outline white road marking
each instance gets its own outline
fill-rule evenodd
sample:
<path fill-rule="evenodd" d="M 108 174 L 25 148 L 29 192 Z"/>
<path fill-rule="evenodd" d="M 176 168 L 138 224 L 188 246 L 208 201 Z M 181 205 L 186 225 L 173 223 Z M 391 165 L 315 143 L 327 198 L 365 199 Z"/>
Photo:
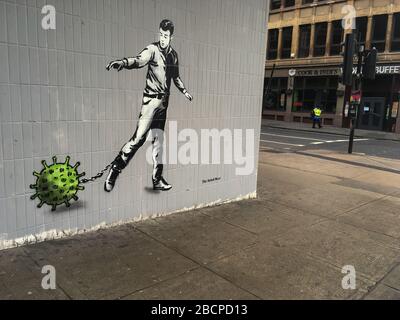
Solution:
<path fill-rule="evenodd" d="M 368 141 L 371 139 L 354 139 L 354 141 Z M 344 140 L 347 141 L 349 140 Z"/>
<path fill-rule="evenodd" d="M 348 142 L 348 139 L 334 140 L 326 140 L 313 138 L 301 137 L 286 135 L 282 135 L 262 132 L 261 135 L 264 136 L 280 137 L 305 140 L 314 141 L 309 143 L 309 145 L 321 145 L 327 143 L 335 143 Z M 299 147 L 305 147 L 305 145 L 301 144 L 295 144 L 270 140 L 265 140 L 261 139 L 260 141 L 262 142 L 271 143 L 275 144 L 292 146 Z M 371 139 L 354 139 L 355 142 L 360 141 L 367 141 Z M 283 148 L 289 150 L 291 149 L 289 148 Z"/>
<path fill-rule="evenodd" d="M 345 140 L 338 140 L 326 141 L 326 143 L 330 143 L 343 142 L 348 142 L 349 140 L 347 139 Z M 354 139 L 355 143 L 357 141 L 367 141 L 370 139 Z"/>
<path fill-rule="evenodd" d="M 333 143 L 346 142 L 350 141 L 347 139 L 345 140 L 330 140 L 323 142 L 315 142 L 309 143 L 312 145 L 318 145 L 326 143 Z M 360 141 L 367 141 L 370 139 L 354 139 L 355 142 Z"/>
<path fill-rule="evenodd" d="M 261 142 L 274 143 L 276 144 L 287 145 L 300 147 L 304 147 L 305 145 L 298 144 L 294 144 L 279 142 L 268 140 L 260 140 Z"/>
<path fill-rule="evenodd" d="M 261 135 L 266 135 L 280 137 L 290 138 L 297 139 L 308 140 L 313 141 L 326 142 L 326 140 L 312 138 L 300 137 L 294 136 L 282 135 L 266 133 L 261 133 Z"/>
<path fill-rule="evenodd" d="M 260 149 L 263 150 L 275 150 L 275 149 L 270 147 L 260 146 Z"/>

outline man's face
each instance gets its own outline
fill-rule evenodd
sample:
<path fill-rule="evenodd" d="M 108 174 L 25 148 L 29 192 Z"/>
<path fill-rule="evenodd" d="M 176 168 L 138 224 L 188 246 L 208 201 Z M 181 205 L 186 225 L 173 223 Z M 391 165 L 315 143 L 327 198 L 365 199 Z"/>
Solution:
<path fill-rule="evenodd" d="M 173 37 L 170 35 L 170 31 L 165 31 L 160 28 L 160 32 L 159 37 L 160 45 L 162 49 L 166 49 L 170 44 L 170 41 L 171 43 Z"/>

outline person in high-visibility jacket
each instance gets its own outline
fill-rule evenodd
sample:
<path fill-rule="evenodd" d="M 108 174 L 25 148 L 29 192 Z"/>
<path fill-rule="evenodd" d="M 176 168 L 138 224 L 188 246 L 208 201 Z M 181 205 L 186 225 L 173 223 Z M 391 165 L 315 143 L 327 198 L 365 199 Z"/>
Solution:
<path fill-rule="evenodd" d="M 322 127 L 321 123 L 321 119 L 322 111 L 319 106 L 317 106 L 312 110 L 313 128 L 315 128 L 317 122 L 320 129 Z"/>

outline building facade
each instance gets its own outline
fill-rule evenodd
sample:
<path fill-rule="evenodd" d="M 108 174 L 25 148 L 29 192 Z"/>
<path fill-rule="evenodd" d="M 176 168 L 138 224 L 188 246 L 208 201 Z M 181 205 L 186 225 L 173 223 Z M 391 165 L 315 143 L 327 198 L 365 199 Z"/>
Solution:
<path fill-rule="evenodd" d="M 217 0 L 103 0 L 11 1 L 0 0 L 0 249 L 73 234 L 213 204 L 256 196 L 258 155 L 266 46 L 267 0 Z M 111 61 L 125 57 L 134 57 L 151 43 L 159 41 L 160 22 L 168 17 L 175 25 L 172 46 L 179 55 L 179 74 L 193 98 L 192 103 L 172 84 L 165 130 L 164 177 L 174 187 L 168 192 L 153 191 L 152 179 L 151 141 L 144 144 L 121 174 L 112 193 L 104 192 L 104 176 L 92 182 L 91 178 L 113 161 L 123 145 L 134 134 L 142 108 L 147 68 L 117 72 L 106 71 L 106 65 Z M 244 161 L 220 160 L 203 161 L 195 148 L 201 148 L 200 137 L 203 129 L 231 130 L 228 132 L 254 132 L 254 148 L 243 157 L 251 169 L 243 175 L 235 170 L 244 168 Z M 56 29 L 44 28 L 42 23 L 47 21 L 45 6 L 54 6 Z M 78 170 L 79 178 L 84 171 L 89 181 L 77 187 L 77 174 L 72 169 Z M 61 204 L 53 213 L 52 205 L 62 199 L 71 204 Z M 195 147 L 186 152 L 180 151 L 188 142 Z M 197 157 L 183 161 L 178 153 Z M 252 146 L 243 141 L 243 150 Z M 68 168 L 65 159 L 70 159 Z"/>
<path fill-rule="evenodd" d="M 347 98 L 350 94 L 340 82 L 342 58 L 342 44 L 346 33 L 354 32 L 359 43 L 364 45 L 366 50 L 375 47 L 378 51 L 376 79 L 363 81 L 363 97 L 357 126 L 362 129 L 400 132 L 400 120 L 396 121 L 399 115 L 398 110 L 400 86 L 400 0 L 343 0 L 329 1 L 307 0 L 271 0 L 270 5 L 269 24 L 263 106 L 263 117 L 269 119 L 298 122 L 309 122 L 311 109 L 316 105 L 322 106 L 324 124 L 347 128 L 349 122 L 346 104 Z M 356 16 L 356 20 L 346 20 L 352 13 Z M 352 25 L 347 29 L 343 29 L 342 22 Z M 266 95 L 269 86 L 270 94 Z"/>

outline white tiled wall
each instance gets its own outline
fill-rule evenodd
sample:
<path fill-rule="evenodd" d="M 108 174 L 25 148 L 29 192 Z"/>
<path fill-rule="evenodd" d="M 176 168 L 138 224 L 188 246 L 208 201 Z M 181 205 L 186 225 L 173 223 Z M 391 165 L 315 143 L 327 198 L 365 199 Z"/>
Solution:
<path fill-rule="evenodd" d="M 29 200 L 33 192 L 28 186 L 36 181 L 31 172 L 41 170 L 41 159 L 51 163 L 52 156 L 57 155 L 60 161 L 70 154 L 72 163 L 81 162 L 81 169 L 89 176 L 98 172 L 115 157 L 123 144 L 132 136 L 140 110 L 140 103 L 145 82 L 145 69 L 119 72 L 106 72 L 105 65 L 112 59 L 135 55 L 151 42 L 156 41 L 159 22 L 165 17 L 175 22 L 175 35 L 173 46 L 179 54 L 181 77 L 195 99 L 191 104 L 173 87 L 167 119 L 178 120 L 178 128 L 208 128 L 255 128 L 255 146 L 254 163 L 257 164 L 266 39 L 267 0 L 0 0 L 0 239 L 0 249 L 10 245 L 10 240 L 41 234 L 51 230 L 78 230 L 89 229 L 104 222 L 108 224 L 142 218 L 218 201 L 237 198 L 256 192 L 257 171 L 248 176 L 236 176 L 234 165 L 166 165 L 165 176 L 174 187 L 169 193 L 155 194 L 146 191 L 151 185 L 151 166 L 145 160 L 145 146 L 121 175 L 113 192 L 107 195 L 103 190 L 103 179 L 86 186 L 86 190 L 80 193 L 80 201 L 67 208 L 60 207 L 53 213 L 48 207 L 36 208 L 37 202 Z M 41 9 L 46 4 L 53 4 L 57 11 L 57 29 L 46 31 L 41 28 Z M 203 184 L 201 180 L 222 177 L 218 182 Z"/>

